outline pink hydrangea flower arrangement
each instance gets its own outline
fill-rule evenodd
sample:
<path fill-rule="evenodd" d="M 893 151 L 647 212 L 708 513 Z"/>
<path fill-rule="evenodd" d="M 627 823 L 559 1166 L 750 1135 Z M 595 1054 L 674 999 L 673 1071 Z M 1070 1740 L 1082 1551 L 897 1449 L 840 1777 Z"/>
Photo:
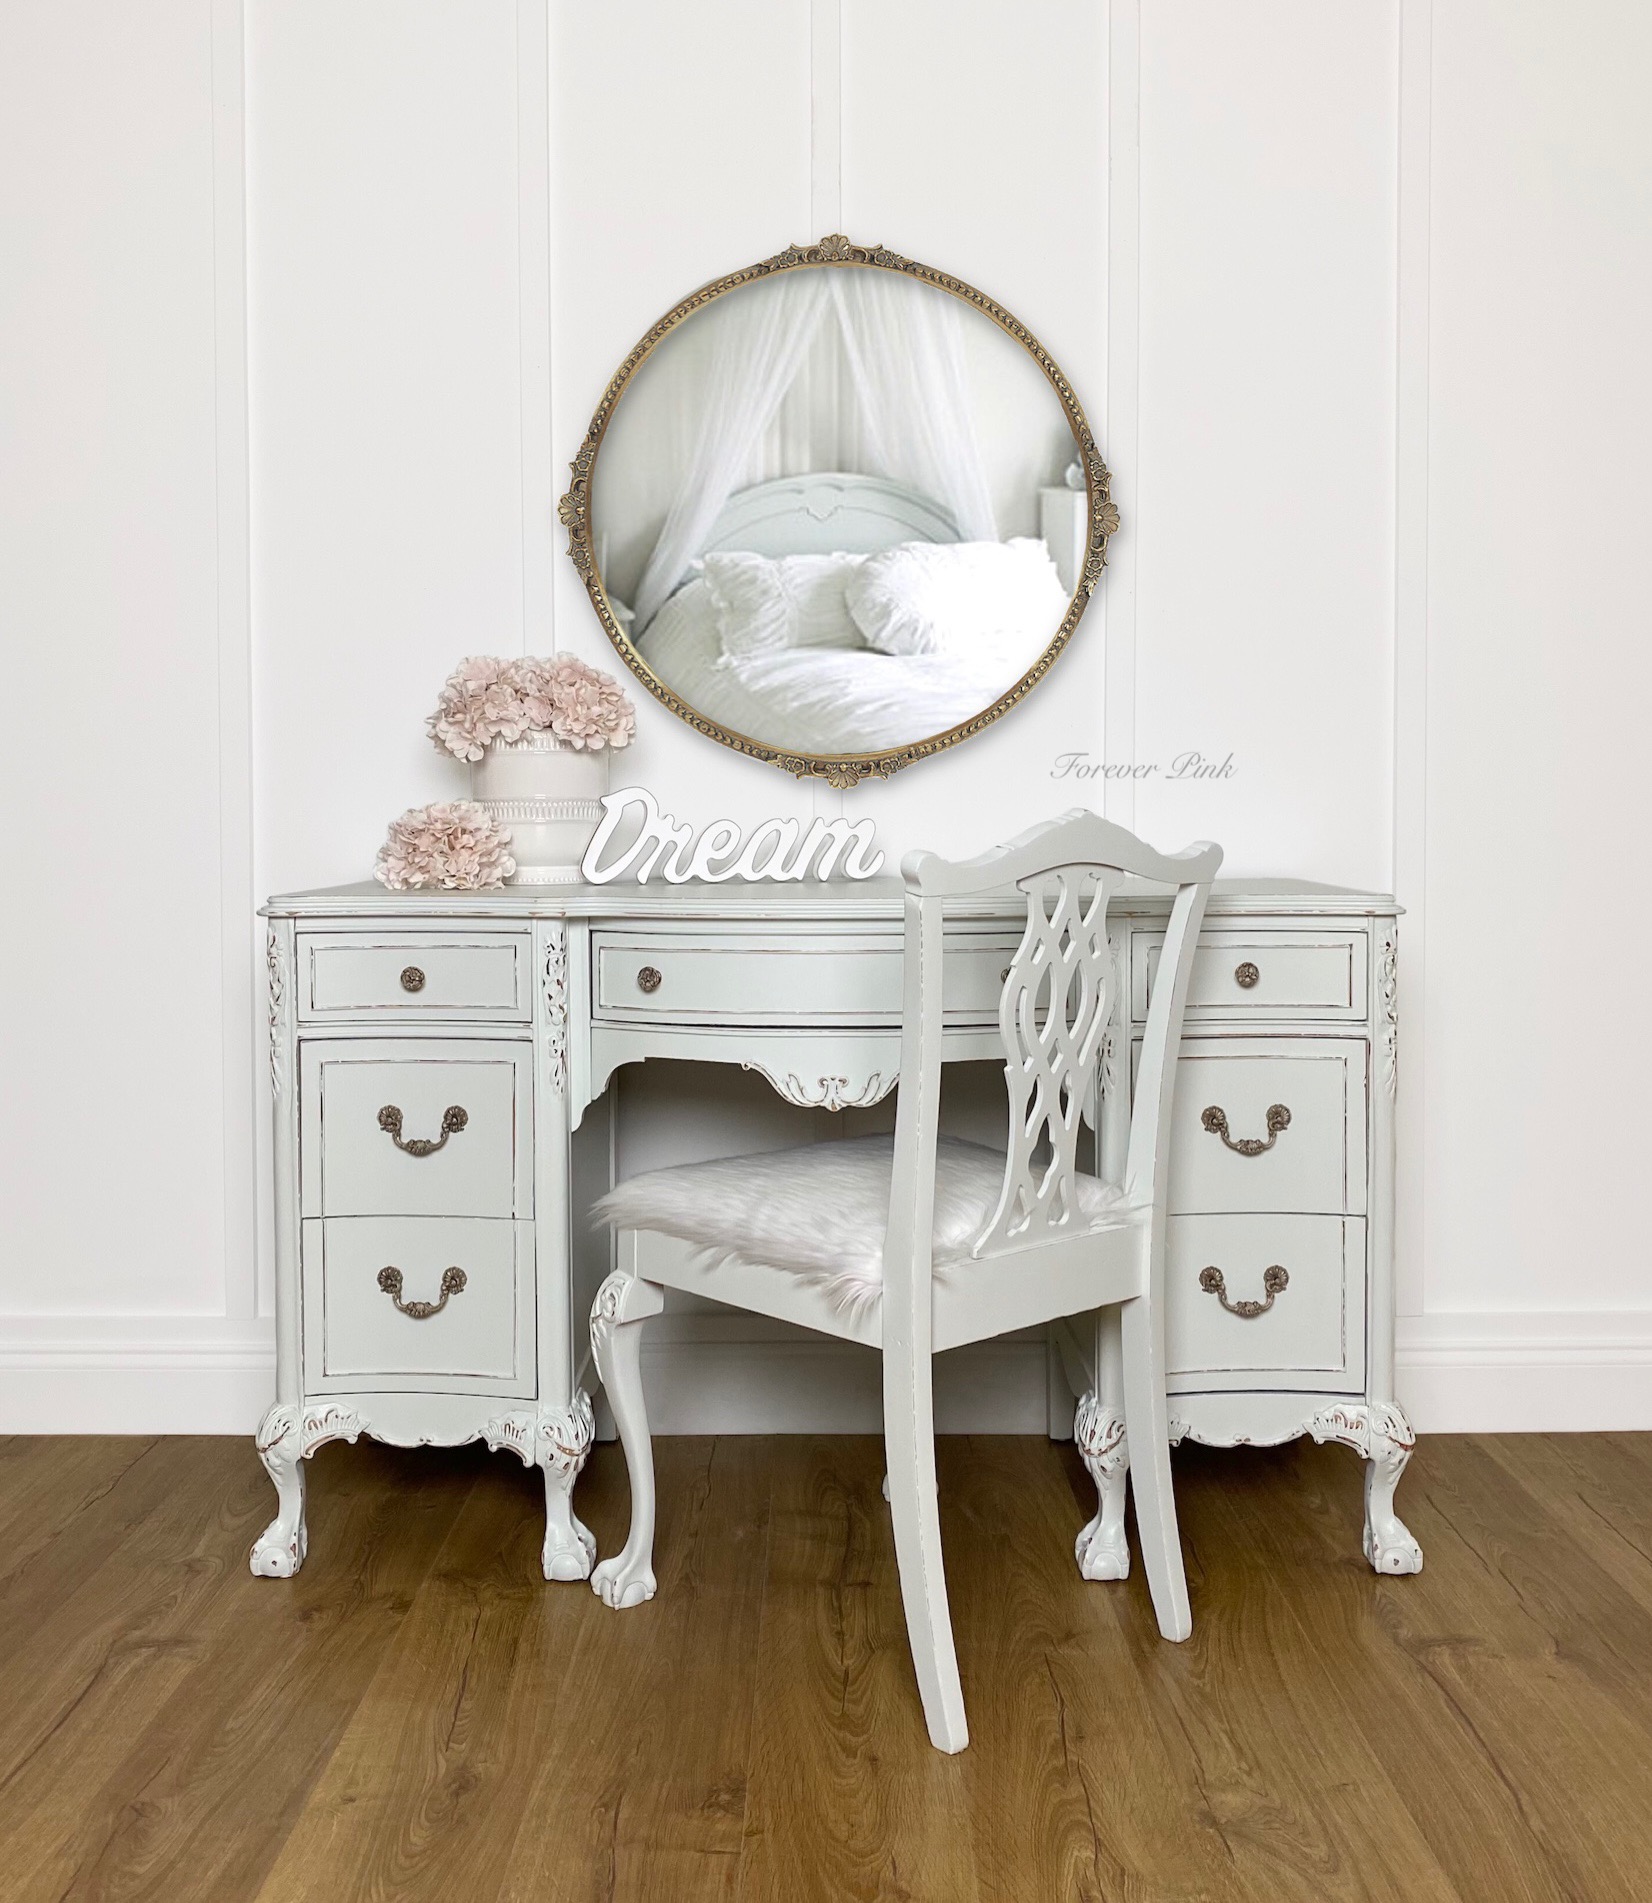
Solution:
<path fill-rule="evenodd" d="M 470 890 L 499 885 L 516 872 L 509 833 L 476 802 L 441 802 L 408 810 L 393 823 L 375 864 L 375 877 L 392 890 L 427 888 Z"/>
<path fill-rule="evenodd" d="M 635 709 L 615 679 L 564 651 L 551 656 L 510 659 L 482 656 L 465 658 L 445 682 L 427 728 L 435 744 L 461 761 L 481 761 L 488 743 L 496 739 L 516 741 L 529 731 L 548 731 L 572 749 L 624 748 L 635 734 Z"/>

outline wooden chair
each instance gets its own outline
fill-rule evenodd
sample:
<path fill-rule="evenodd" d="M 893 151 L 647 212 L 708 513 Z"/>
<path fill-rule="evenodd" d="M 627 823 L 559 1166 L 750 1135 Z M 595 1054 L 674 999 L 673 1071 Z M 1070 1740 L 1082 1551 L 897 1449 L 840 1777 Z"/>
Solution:
<path fill-rule="evenodd" d="M 611 1607 L 629 1607 L 653 1596 L 654 1476 L 639 1367 L 640 1329 L 672 1286 L 881 1350 L 888 1488 L 908 1633 L 930 1739 L 944 1752 L 963 1750 L 968 1734 L 942 1565 L 933 1442 L 932 1355 L 970 1342 L 1119 1303 L 1124 1360 L 1123 1393 L 1141 1552 L 1161 1633 L 1180 1641 L 1192 1630 L 1169 1467 L 1163 1299 L 1167 1150 L 1174 1076 L 1190 962 L 1221 848 L 1204 843 L 1168 858 L 1096 814 L 1073 812 L 966 863 L 917 852 L 906 859 L 904 1007 L 895 1137 L 857 1139 L 653 1172 L 618 1185 L 599 1209 L 618 1231 L 618 1267 L 599 1290 L 592 1314 L 592 1346 L 630 1468 L 633 1519 L 623 1551 L 595 1567 L 591 1585 Z M 1010 1109 L 1008 1154 L 937 1138 L 942 1039 L 942 921 L 945 902 L 1014 885 L 1027 895 L 1027 927 L 1003 986 L 999 1015 Z M 1093 1103 L 1099 1054 L 1122 987 L 1106 934 L 1107 901 L 1125 875 L 1176 887 L 1139 1058 L 1123 1183 L 1108 1187 L 1077 1169 L 1081 1119 Z"/>

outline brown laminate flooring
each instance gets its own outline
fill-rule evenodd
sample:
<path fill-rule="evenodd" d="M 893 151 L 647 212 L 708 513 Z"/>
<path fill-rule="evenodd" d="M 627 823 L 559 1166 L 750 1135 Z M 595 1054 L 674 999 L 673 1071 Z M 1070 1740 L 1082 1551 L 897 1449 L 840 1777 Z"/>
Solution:
<path fill-rule="evenodd" d="M 906 1648 L 876 1439 L 662 1439 L 657 1599 L 623 1615 L 538 1575 L 540 1482 L 504 1455 L 332 1445 L 311 1462 L 309 1563 L 294 1582 L 253 1579 L 245 1558 L 274 1498 L 246 1440 L 0 1439 L 0 1898 L 345 1903 L 360 1898 L 476 1903 L 931 1900 L 935 1903 L 1170 1903 L 1264 1898 L 1269 1903 L 1599 1903 L 1652 1898 L 1652 1436 L 1431 1437 L 1422 1443 L 1398 1500 L 1427 1557 L 1419 1578 L 1376 1579 L 1359 1556 L 1359 1464 L 1339 1447 L 1178 1453 L 1176 1470 L 1195 1631 L 1182 1647 L 1158 1639 L 1143 1583 L 1084 1585 L 1071 1546 L 1092 1499 L 1073 1449 L 1033 1439 L 946 1439 L 940 1449 L 944 1539 L 973 1746 L 955 1759 L 927 1746 Z M 577 1500 L 605 1553 L 622 1540 L 628 1493 L 619 1449 L 597 1448 Z"/>

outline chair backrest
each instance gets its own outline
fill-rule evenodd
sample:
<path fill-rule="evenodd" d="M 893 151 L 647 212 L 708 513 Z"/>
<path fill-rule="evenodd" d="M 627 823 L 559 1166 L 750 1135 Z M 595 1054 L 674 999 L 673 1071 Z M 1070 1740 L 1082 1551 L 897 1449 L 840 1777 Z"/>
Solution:
<path fill-rule="evenodd" d="M 1027 896 L 1027 924 L 1001 993 L 999 1022 L 1005 1053 L 1011 1127 L 1003 1183 L 996 1208 L 973 1246 L 975 1256 L 999 1256 L 1067 1237 L 1085 1225 L 1077 1200 L 1078 1142 L 1110 1021 L 1120 1007 L 1123 984 L 1106 932 L 1109 900 L 1127 876 L 1165 885 L 1175 891 L 1144 1032 L 1122 1188 L 1129 1203 L 1164 1210 L 1170 1097 L 1191 959 L 1221 848 L 1204 842 L 1167 857 L 1099 815 L 1076 810 L 970 861 L 949 862 L 929 853 L 911 854 L 902 865 L 906 884 L 905 1009 L 885 1293 L 887 1317 L 898 1256 L 921 1272 L 929 1256 L 942 1032 L 942 919 L 946 901 L 1015 886 Z"/>

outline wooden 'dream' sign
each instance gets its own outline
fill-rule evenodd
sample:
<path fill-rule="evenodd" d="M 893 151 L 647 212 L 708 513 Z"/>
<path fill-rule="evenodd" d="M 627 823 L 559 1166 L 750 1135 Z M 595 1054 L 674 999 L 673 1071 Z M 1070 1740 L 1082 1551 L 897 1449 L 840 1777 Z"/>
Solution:
<path fill-rule="evenodd" d="M 648 789 L 635 785 L 602 796 L 604 815 L 582 859 L 581 874 L 586 882 L 601 885 L 629 876 L 644 884 L 657 875 L 667 883 L 820 879 L 873 877 L 884 864 L 884 854 L 874 848 L 875 830 L 872 820 L 815 819 L 805 832 L 798 819 L 767 819 L 746 835 L 731 819 L 713 820 L 696 836 L 692 827 L 662 812 Z M 633 824 L 638 828 L 628 844 L 617 843 Z"/>

